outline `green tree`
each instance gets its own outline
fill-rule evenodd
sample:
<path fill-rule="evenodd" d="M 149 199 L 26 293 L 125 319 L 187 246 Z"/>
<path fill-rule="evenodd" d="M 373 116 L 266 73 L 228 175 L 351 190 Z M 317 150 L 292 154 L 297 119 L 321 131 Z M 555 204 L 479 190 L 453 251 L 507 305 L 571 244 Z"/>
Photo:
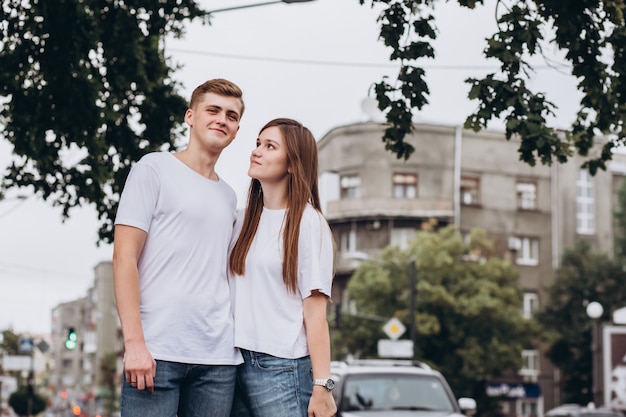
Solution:
<path fill-rule="evenodd" d="M 626 100 L 623 94 L 626 69 L 626 56 L 623 47 L 626 36 L 624 17 L 626 6 L 623 0 L 611 0 L 599 2 L 550 0 L 546 1 L 496 0 L 494 8 L 499 29 L 486 41 L 484 56 L 499 61 L 499 70 L 488 74 L 482 79 L 470 78 L 468 98 L 477 101 L 477 110 L 466 118 L 465 126 L 477 130 L 484 128 L 491 119 L 502 118 L 505 122 L 507 140 L 516 134 L 522 139 L 518 151 L 521 160 L 533 165 L 539 160 L 545 164 L 565 162 L 575 149 L 581 155 L 587 155 L 597 134 L 612 135 L 603 147 L 601 154 L 585 163 L 592 174 L 599 168 L 604 169 L 613 148 L 624 143 Z M 384 79 L 373 87 L 380 109 L 387 112 L 388 127 L 383 138 L 386 148 L 401 158 L 408 158 L 415 149 L 403 139 L 412 129 L 412 113 L 428 104 L 429 93 L 423 59 L 436 57 L 431 43 L 438 35 L 433 11 L 442 0 L 359 0 L 361 4 L 384 5 L 379 18 L 381 40 L 392 50 L 390 60 L 399 62 L 401 66 L 396 81 Z M 546 117 L 552 114 L 555 107 L 542 92 L 532 90 L 528 82 L 533 76 L 532 56 L 542 57 L 547 47 L 560 51 L 571 66 L 570 72 L 578 81 L 578 87 L 583 96 L 577 118 L 569 131 L 562 135 L 547 123 Z M 473 9 L 484 5 L 484 0 L 458 0 L 459 6 Z"/>
<path fill-rule="evenodd" d="M 45 199 L 62 208 L 66 218 L 71 208 L 83 204 L 94 204 L 102 222 L 99 233 L 101 240 L 112 241 L 112 223 L 120 191 L 132 163 L 149 150 L 172 149 L 182 128 L 181 124 L 188 101 L 178 94 L 179 85 L 172 77 L 172 69 L 165 58 L 163 36 L 167 34 L 182 35 L 185 22 L 204 15 L 193 0 L 170 2 L 158 1 L 69 0 L 59 1 L 35 0 L 2 0 L 2 18 L 0 22 L 0 95 L 6 99 L 0 101 L 0 134 L 12 144 L 16 157 L 0 185 L 0 194 L 9 187 L 30 187 Z"/>
<path fill-rule="evenodd" d="M 605 254 L 593 252 L 587 242 L 579 241 L 571 248 L 565 250 L 553 284 L 548 289 L 548 299 L 538 317 L 546 332 L 548 345 L 547 358 L 562 371 L 562 402 L 584 404 L 593 400 L 592 385 L 592 354 L 591 349 L 592 321 L 586 314 L 586 305 L 592 301 L 600 302 L 605 309 L 600 321 L 610 321 L 613 310 L 623 307 L 626 296 L 626 274 L 619 262 Z"/>
<path fill-rule="evenodd" d="M 117 354 L 114 352 L 110 352 L 103 357 L 100 364 L 100 368 L 102 375 L 100 383 L 105 389 L 106 395 L 105 408 L 107 412 L 107 417 L 113 415 L 118 409 L 116 392 L 117 394 L 117 387 L 116 383 L 118 379 L 117 375 Z"/>
<path fill-rule="evenodd" d="M 2 331 L 2 341 L 0 344 L 0 351 L 7 355 L 18 355 L 20 335 L 15 333 L 12 329 L 7 329 Z M 21 379 L 21 372 L 17 371 L 12 371 L 8 373 Z M 2 363 L 0 360 L 0 374 L 2 374 L 6 371 L 2 368 Z"/>
<path fill-rule="evenodd" d="M 15 333 L 12 329 L 7 329 L 2 331 L 2 343 L 0 343 L 0 350 L 3 350 L 6 354 L 11 355 L 17 355 L 19 348 L 19 341 L 22 335 Z"/>
<path fill-rule="evenodd" d="M 145 153 L 157 149 L 171 150 L 182 131 L 181 123 L 187 100 L 179 95 L 179 83 L 171 76 L 176 68 L 167 61 L 163 49 L 165 33 L 182 37 L 187 21 L 209 18 L 196 0 L 164 1 L 66 0 L 55 2 L 40 0 L 0 0 L 2 16 L 0 23 L 0 121 L 0 135 L 13 144 L 14 161 L 0 182 L 0 198 L 7 188 L 27 187 L 61 209 L 64 219 L 73 207 L 93 203 L 101 220 L 100 240 L 112 241 L 113 219 L 121 189 L 132 163 Z M 599 156 L 586 162 L 591 173 L 604 168 L 613 148 L 623 142 L 624 87 L 626 59 L 622 46 L 626 33 L 623 1 L 586 2 L 496 0 L 497 32 L 487 40 L 484 56 L 500 61 L 500 69 L 480 79 L 469 79 L 469 98 L 477 101 L 477 110 L 467 118 L 465 126 L 479 131 L 493 118 L 504 118 L 507 137 L 520 136 L 519 158 L 529 164 L 563 162 L 575 151 L 586 156 L 597 134 L 612 135 Z M 396 80 L 383 79 L 373 85 L 373 91 L 389 123 L 383 138 L 386 150 L 407 159 L 415 149 L 403 139 L 412 129 L 412 113 L 428 104 L 429 91 L 422 59 L 436 56 L 431 42 L 438 36 L 433 11 L 444 0 L 359 0 L 360 4 L 381 5 L 380 38 L 391 50 L 390 59 L 402 64 Z M 534 71 L 529 59 L 542 53 L 548 45 L 564 52 L 583 97 L 578 116 L 570 131 L 561 135 L 545 121 L 555 107 L 542 92 L 533 91 L 527 84 Z M 484 5 L 482 0 L 459 0 L 459 6 L 472 9 Z"/>
<path fill-rule="evenodd" d="M 433 365 L 446 376 L 457 395 L 475 397 L 483 415 L 491 415 L 496 406 L 485 394 L 484 385 L 490 378 L 521 368 L 521 350 L 529 348 L 538 331 L 535 321 L 523 319 L 521 312 L 522 294 L 517 285 L 518 273 L 510 264 L 492 255 L 492 245 L 483 232 L 476 230 L 472 232 L 471 241 L 468 245 L 451 225 L 438 231 L 426 230 L 418 232 L 408 251 L 389 246 L 382 252 L 380 262 L 367 262 L 354 273 L 347 287 L 349 297 L 356 307 L 357 315 L 344 314 L 341 330 L 335 332 L 334 348 L 341 356 L 349 353 L 362 357 L 376 357 L 377 340 L 385 338 L 381 323 L 363 318 L 373 316 L 400 319 L 410 331 L 411 320 L 410 299 L 410 264 L 415 261 L 417 276 L 417 299 L 415 315 L 416 357 Z"/>
<path fill-rule="evenodd" d="M 626 181 L 622 181 L 619 188 L 617 198 L 618 200 L 613 213 L 615 223 L 614 234 L 614 252 L 616 256 L 623 264 L 626 263 Z"/>

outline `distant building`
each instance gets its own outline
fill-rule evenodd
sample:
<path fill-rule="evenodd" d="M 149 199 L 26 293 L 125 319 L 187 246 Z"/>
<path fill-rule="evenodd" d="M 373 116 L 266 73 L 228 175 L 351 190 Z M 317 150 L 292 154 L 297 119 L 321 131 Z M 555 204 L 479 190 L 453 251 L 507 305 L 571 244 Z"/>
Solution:
<path fill-rule="evenodd" d="M 503 132 L 483 131 L 477 133 L 453 126 L 414 124 L 414 132 L 406 139 L 416 150 L 406 161 L 385 150 L 382 140 L 385 124 L 366 122 L 336 127 L 319 140 L 320 188 L 323 207 L 337 243 L 337 271 L 333 293 L 334 303 L 341 305 L 349 302 L 345 289 L 350 277 L 362 259 L 375 258 L 380 250 L 389 245 L 405 246 L 424 222 L 434 218 L 442 225 L 455 224 L 463 234 L 477 227 L 486 230 L 501 257 L 512 261 L 520 271 L 520 285 L 524 292 L 523 309 L 520 313 L 530 318 L 545 299 L 544 288 L 552 282 L 564 248 L 581 238 L 587 241 L 597 250 L 613 253 L 613 213 L 618 189 L 626 171 L 626 156 L 616 154 L 607 171 L 592 176 L 580 167 L 584 160 L 576 155 L 565 164 L 531 166 L 519 160 L 518 140 L 506 140 Z M 505 405 L 509 415 L 543 415 L 543 411 L 559 405 L 558 374 L 537 348 L 522 352 L 524 366 L 511 382 L 493 381 L 487 392 L 509 392 L 510 402 Z"/>
<path fill-rule="evenodd" d="M 51 356 L 55 365 L 50 377 L 50 383 L 53 395 L 53 407 L 66 407 L 76 403 L 90 412 L 89 416 L 99 414 L 103 404 L 111 393 L 110 388 L 104 384 L 101 366 L 105 357 L 112 355 L 116 357 L 118 375 L 115 379 L 118 383 L 121 379 L 122 366 L 121 362 L 122 348 L 121 332 L 113 294 L 113 278 L 111 262 L 102 262 L 94 267 L 94 283 L 85 297 L 59 305 L 52 310 L 52 341 Z M 74 330 L 77 336 L 76 349 L 68 349 L 65 344 L 70 329 Z"/>

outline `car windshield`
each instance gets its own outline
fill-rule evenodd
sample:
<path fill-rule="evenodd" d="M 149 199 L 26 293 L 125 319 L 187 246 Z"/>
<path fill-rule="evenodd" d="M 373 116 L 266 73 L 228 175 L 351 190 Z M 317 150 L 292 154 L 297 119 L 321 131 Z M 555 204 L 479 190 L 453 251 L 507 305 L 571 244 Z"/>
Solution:
<path fill-rule="evenodd" d="M 345 379 L 344 384 L 342 404 L 342 411 L 369 410 L 417 410 L 454 412 L 454 407 L 448 394 L 441 382 L 436 377 L 425 375 L 401 375 L 377 374 L 375 375 L 351 375 Z"/>

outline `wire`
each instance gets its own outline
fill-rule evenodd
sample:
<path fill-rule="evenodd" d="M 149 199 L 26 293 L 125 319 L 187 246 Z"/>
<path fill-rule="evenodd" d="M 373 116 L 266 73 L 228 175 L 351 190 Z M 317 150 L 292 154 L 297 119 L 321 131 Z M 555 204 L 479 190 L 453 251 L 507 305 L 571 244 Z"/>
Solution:
<path fill-rule="evenodd" d="M 384 63 L 386 64 L 376 63 L 354 62 L 341 61 L 303 60 L 287 58 L 273 57 L 265 57 L 246 55 L 230 54 L 215 52 L 185 49 L 175 48 L 168 49 L 173 52 L 191 55 L 211 56 L 229 59 L 247 60 L 269 62 L 277 62 L 293 64 L 331 66 L 371 68 L 390 68 L 397 69 L 399 64 Z M 492 70 L 500 65 L 421 65 L 419 66 L 427 69 L 448 70 Z M 555 69 L 556 66 L 569 67 L 567 63 L 558 64 L 557 62 L 550 65 L 541 65 L 533 66 L 534 70 L 547 69 Z"/>
<path fill-rule="evenodd" d="M 56 271 L 48 269 L 40 268 L 24 265 L 15 264 L 3 262 L 0 262 L 0 279 L 4 273 L 9 272 L 12 274 L 34 274 L 38 276 L 34 277 L 30 276 L 34 279 L 39 279 L 44 278 L 50 275 L 54 275 L 63 277 L 67 277 L 72 276 L 76 278 L 85 276 L 76 272 L 60 271 Z"/>
<path fill-rule="evenodd" d="M 6 216 L 18 208 L 22 204 L 27 200 L 27 197 L 19 196 L 20 197 L 16 199 L 19 200 L 14 206 L 9 209 L 2 212 L 0 212 L 0 218 L 2 218 Z M 4 200 L 0 200 L 1 201 L 6 201 Z"/>

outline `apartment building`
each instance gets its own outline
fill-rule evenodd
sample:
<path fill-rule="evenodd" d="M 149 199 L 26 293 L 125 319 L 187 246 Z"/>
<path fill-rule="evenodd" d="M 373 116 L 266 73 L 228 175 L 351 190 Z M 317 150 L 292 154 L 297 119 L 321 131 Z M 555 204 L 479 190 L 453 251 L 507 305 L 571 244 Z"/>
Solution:
<path fill-rule="evenodd" d="M 52 407 L 58 410 L 78 405 L 90 415 L 103 414 L 106 402 L 112 393 L 111 388 L 104 383 L 102 364 L 106 356 L 116 355 L 118 377 L 114 378 L 118 383 L 121 379 L 122 362 L 121 353 L 123 349 L 120 325 L 114 301 L 112 263 L 108 261 L 97 264 L 94 268 L 94 281 L 86 296 L 69 302 L 60 304 L 52 310 L 52 345 L 50 353 L 54 365 L 49 378 L 52 394 Z M 76 347 L 68 348 L 65 343 L 71 328 L 76 333 Z M 116 396 L 119 390 L 118 386 L 113 389 Z"/>
<path fill-rule="evenodd" d="M 472 132 L 457 126 L 415 124 L 413 133 L 406 139 L 416 150 L 406 161 L 385 150 L 382 140 L 385 125 L 374 122 L 364 122 L 334 128 L 319 140 L 320 174 L 320 189 L 323 208 L 337 243 L 337 271 L 333 293 L 334 303 L 347 303 L 346 284 L 361 260 L 374 257 L 386 245 L 405 246 L 424 222 L 434 218 L 442 225 L 455 224 L 463 234 L 476 227 L 486 230 L 500 256 L 511 261 L 519 270 L 524 297 L 522 314 L 529 318 L 545 299 L 544 288 L 551 283 L 564 248 L 581 239 L 588 240 L 594 249 L 611 253 L 613 246 L 613 213 L 618 189 L 626 171 L 626 156 L 617 154 L 607 170 L 592 176 L 580 167 L 584 160 L 575 156 L 566 164 L 531 166 L 519 160 L 517 139 L 507 141 L 503 132 L 493 131 Z M 486 389 L 495 396 L 505 396 L 504 411 L 511 416 L 542 416 L 544 411 L 559 405 L 558 374 L 538 350 L 521 351 L 524 365 L 514 380 L 496 381 Z"/>

